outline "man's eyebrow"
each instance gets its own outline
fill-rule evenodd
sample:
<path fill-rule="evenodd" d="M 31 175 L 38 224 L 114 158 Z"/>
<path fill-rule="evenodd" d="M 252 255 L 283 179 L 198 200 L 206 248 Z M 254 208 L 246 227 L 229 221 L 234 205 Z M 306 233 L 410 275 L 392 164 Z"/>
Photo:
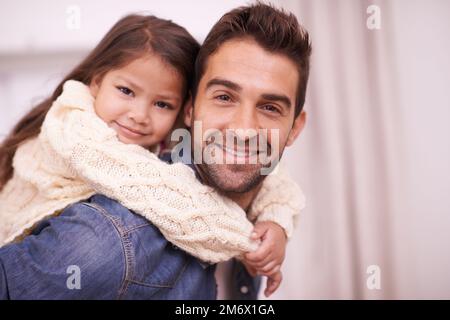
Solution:
<path fill-rule="evenodd" d="M 219 78 L 214 78 L 207 82 L 206 89 L 208 89 L 213 86 L 216 85 L 224 86 L 232 90 L 237 91 L 242 91 L 242 87 L 236 83 L 225 79 Z"/>
<path fill-rule="evenodd" d="M 288 96 L 281 94 L 274 94 L 270 93 L 268 94 L 262 94 L 261 97 L 266 100 L 273 101 L 275 101 L 283 103 L 289 108 L 290 108 L 292 104 L 290 98 L 289 100 Z"/>

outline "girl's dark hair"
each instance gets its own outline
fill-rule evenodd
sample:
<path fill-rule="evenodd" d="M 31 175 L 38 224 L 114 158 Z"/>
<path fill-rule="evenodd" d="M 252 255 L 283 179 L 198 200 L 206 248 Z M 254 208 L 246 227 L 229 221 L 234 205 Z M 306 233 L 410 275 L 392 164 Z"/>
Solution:
<path fill-rule="evenodd" d="M 174 67 L 184 79 L 183 94 L 186 101 L 193 76 L 195 59 L 199 49 L 199 44 L 184 28 L 170 21 L 151 16 L 132 14 L 124 17 L 115 24 L 88 56 L 61 81 L 54 91 L 52 95 L 37 105 L 18 122 L 10 133 L 0 145 L 0 192 L 13 173 L 12 160 L 19 145 L 29 139 L 38 135 L 45 117 L 53 102 L 62 92 L 63 84 L 70 79 L 77 80 L 89 85 L 93 78 L 97 76 L 101 77 L 109 71 L 119 68 L 148 53 L 152 52 L 157 54 L 165 61 Z"/>

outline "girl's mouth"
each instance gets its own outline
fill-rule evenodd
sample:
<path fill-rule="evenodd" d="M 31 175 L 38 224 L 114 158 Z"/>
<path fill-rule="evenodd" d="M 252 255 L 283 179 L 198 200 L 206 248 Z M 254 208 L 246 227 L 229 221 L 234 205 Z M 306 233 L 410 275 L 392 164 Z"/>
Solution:
<path fill-rule="evenodd" d="M 128 138 L 134 139 L 139 138 L 145 136 L 145 134 L 139 131 L 132 129 L 120 124 L 119 122 L 115 121 L 114 122 L 117 126 L 121 134 Z"/>

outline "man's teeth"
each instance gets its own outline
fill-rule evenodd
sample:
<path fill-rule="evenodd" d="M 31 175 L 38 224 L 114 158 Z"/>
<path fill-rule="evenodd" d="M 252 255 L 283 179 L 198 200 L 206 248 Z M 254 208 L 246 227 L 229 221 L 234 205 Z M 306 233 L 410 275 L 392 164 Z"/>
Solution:
<path fill-rule="evenodd" d="M 228 153 L 234 156 L 239 157 L 249 157 L 257 155 L 258 152 L 255 150 L 249 151 L 251 152 L 244 150 L 237 150 L 229 148 L 223 146 L 217 145 L 220 148 L 224 150 Z"/>

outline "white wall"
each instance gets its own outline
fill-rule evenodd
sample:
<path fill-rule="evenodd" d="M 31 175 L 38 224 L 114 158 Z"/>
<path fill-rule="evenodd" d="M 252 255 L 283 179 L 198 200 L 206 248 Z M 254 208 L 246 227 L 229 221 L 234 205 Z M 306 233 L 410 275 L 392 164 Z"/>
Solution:
<path fill-rule="evenodd" d="M 116 21 L 126 14 L 133 12 L 143 12 L 156 15 L 161 18 L 170 19 L 188 29 L 197 39 L 202 40 L 212 26 L 224 13 L 237 6 L 245 4 L 247 1 L 239 0 L 216 1 L 200 0 L 187 1 L 179 0 L 143 0 L 123 1 L 115 0 L 111 1 L 103 0 L 90 1 L 86 0 L 63 0 L 59 1 L 45 0 L 32 1 L 22 0 L 2 1 L 0 16 L 0 29 L 2 33 L 0 40 L 0 53 L 20 53 L 69 51 L 92 48 Z M 66 26 L 70 14 L 67 10 L 74 6 L 79 7 L 81 15 L 80 29 L 72 30 Z"/>

